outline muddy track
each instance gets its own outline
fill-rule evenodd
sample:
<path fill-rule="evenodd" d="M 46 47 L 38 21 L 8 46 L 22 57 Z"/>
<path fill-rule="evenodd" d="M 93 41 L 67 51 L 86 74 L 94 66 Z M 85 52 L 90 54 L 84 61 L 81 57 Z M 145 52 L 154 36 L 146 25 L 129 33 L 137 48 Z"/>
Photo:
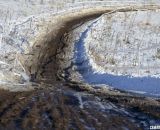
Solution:
<path fill-rule="evenodd" d="M 77 130 L 84 130 L 88 128 L 92 129 L 101 130 L 112 129 L 110 130 L 118 129 L 123 130 L 123 127 L 129 128 L 131 130 L 140 129 L 144 129 L 140 127 L 142 126 L 137 127 L 136 123 L 133 123 L 127 116 L 122 114 L 114 109 L 109 111 L 102 111 L 100 107 L 93 104 L 86 105 L 82 110 L 79 106 L 79 101 L 77 97 L 73 94 L 72 90 L 65 90 L 58 91 L 52 90 L 39 90 L 33 92 L 15 93 L 1 92 L 0 97 L 0 129 L 15 130 L 33 130 L 31 129 L 40 130 L 51 130 L 55 129 L 60 130 L 70 129 Z M 94 96 L 90 96 L 90 98 L 85 100 L 91 103 L 96 100 Z"/>

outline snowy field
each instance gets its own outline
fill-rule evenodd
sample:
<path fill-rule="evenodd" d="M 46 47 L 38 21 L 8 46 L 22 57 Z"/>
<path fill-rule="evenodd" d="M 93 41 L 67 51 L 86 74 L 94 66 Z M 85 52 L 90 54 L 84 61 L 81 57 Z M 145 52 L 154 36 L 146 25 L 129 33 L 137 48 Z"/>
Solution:
<path fill-rule="evenodd" d="M 146 76 L 160 77 L 160 20 L 160 10 L 156 10 L 125 12 L 121 12 L 110 14 L 104 15 L 94 26 L 88 34 L 87 38 L 85 39 L 87 52 L 90 57 L 90 63 L 93 64 L 93 69 L 98 72 L 102 73 L 106 72 L 110 74 L 121 75 L 128 75 L 141 77 Z"/>

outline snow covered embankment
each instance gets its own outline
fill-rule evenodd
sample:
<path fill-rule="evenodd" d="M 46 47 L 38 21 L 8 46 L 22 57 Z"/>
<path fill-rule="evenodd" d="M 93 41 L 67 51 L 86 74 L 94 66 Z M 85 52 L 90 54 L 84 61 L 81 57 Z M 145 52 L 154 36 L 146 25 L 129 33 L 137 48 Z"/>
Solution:
<path fill-rule="evenodd" d="M 160 11 L 158 8 L 157 10 L 135 11 L 129 12 L 120 12 L 109 14 L 104 15 L 91 29 L 92 30 L 88 32 L 88 36 L 85 40 L 86 52 L 88 52 L 90 63 L 95 71 L 99 73 L 107 73 L 115 75 L 128 75 L 136 77 L 150 76 L 153 77 L 160 77 L 160 32 Z"/>

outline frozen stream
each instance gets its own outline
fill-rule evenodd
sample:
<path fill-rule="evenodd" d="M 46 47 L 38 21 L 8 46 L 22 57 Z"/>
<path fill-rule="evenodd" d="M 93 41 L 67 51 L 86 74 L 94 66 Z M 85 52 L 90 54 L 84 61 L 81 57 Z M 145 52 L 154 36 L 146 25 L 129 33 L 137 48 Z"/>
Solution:
<path fill-rule="evenodd" d="M 74 52 L 74 63 L 77 67 L 77 71 L 82 75 L 84 81 L 90 84 L 98 85 L 103 84 L 105 84 L 117 89 L 134 92 L 141 94 L 145 94 L 143 95 L 148 96 L 160 97 L 160 80 L 159 78 L 149 77 L 131 77 L 130 75 L 126 76 L 118 76 L 110 74 L 104 73 L 105 74 L 100 74 L 96 72 L 93 71 L 92 66 L 93 65 L 89 64 L 89 57 L 87 57 L 86 50 L 84 44 L 85 44 L 84 40 L 86 37 L 88 32 L 97 21 L 95 21 L 89 26 L 87 28 L 81 35 L 79 40 L 75 43 Z"/>

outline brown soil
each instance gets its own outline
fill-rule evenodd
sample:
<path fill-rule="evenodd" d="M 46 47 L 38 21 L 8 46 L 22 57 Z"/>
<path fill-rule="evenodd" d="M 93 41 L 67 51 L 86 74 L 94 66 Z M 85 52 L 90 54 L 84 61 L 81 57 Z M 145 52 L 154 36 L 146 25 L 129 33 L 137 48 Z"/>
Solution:
<path fill-rule="evenodd" d="M 132 122 L 127 118 L 120 115 L 115 115 L 109 114 L 105 116 L 102 112 L 91 107 L 82 109 L 80 109 L 78 105 L 78 101 L 74 100 L 72 97 L 65 95 L 63 91 L 39 90 L 38 91 L 26 92 L 22 92 L 12 93 L 5 91 L 0 91 L 0 129 L 3 130 L 54 130 L 52 129 L 61 130 L 87 130 L 87 128 L 99 130 L 123 130 L 125 126 L 131 130 L 136 130 L 140 129 Z"/>

